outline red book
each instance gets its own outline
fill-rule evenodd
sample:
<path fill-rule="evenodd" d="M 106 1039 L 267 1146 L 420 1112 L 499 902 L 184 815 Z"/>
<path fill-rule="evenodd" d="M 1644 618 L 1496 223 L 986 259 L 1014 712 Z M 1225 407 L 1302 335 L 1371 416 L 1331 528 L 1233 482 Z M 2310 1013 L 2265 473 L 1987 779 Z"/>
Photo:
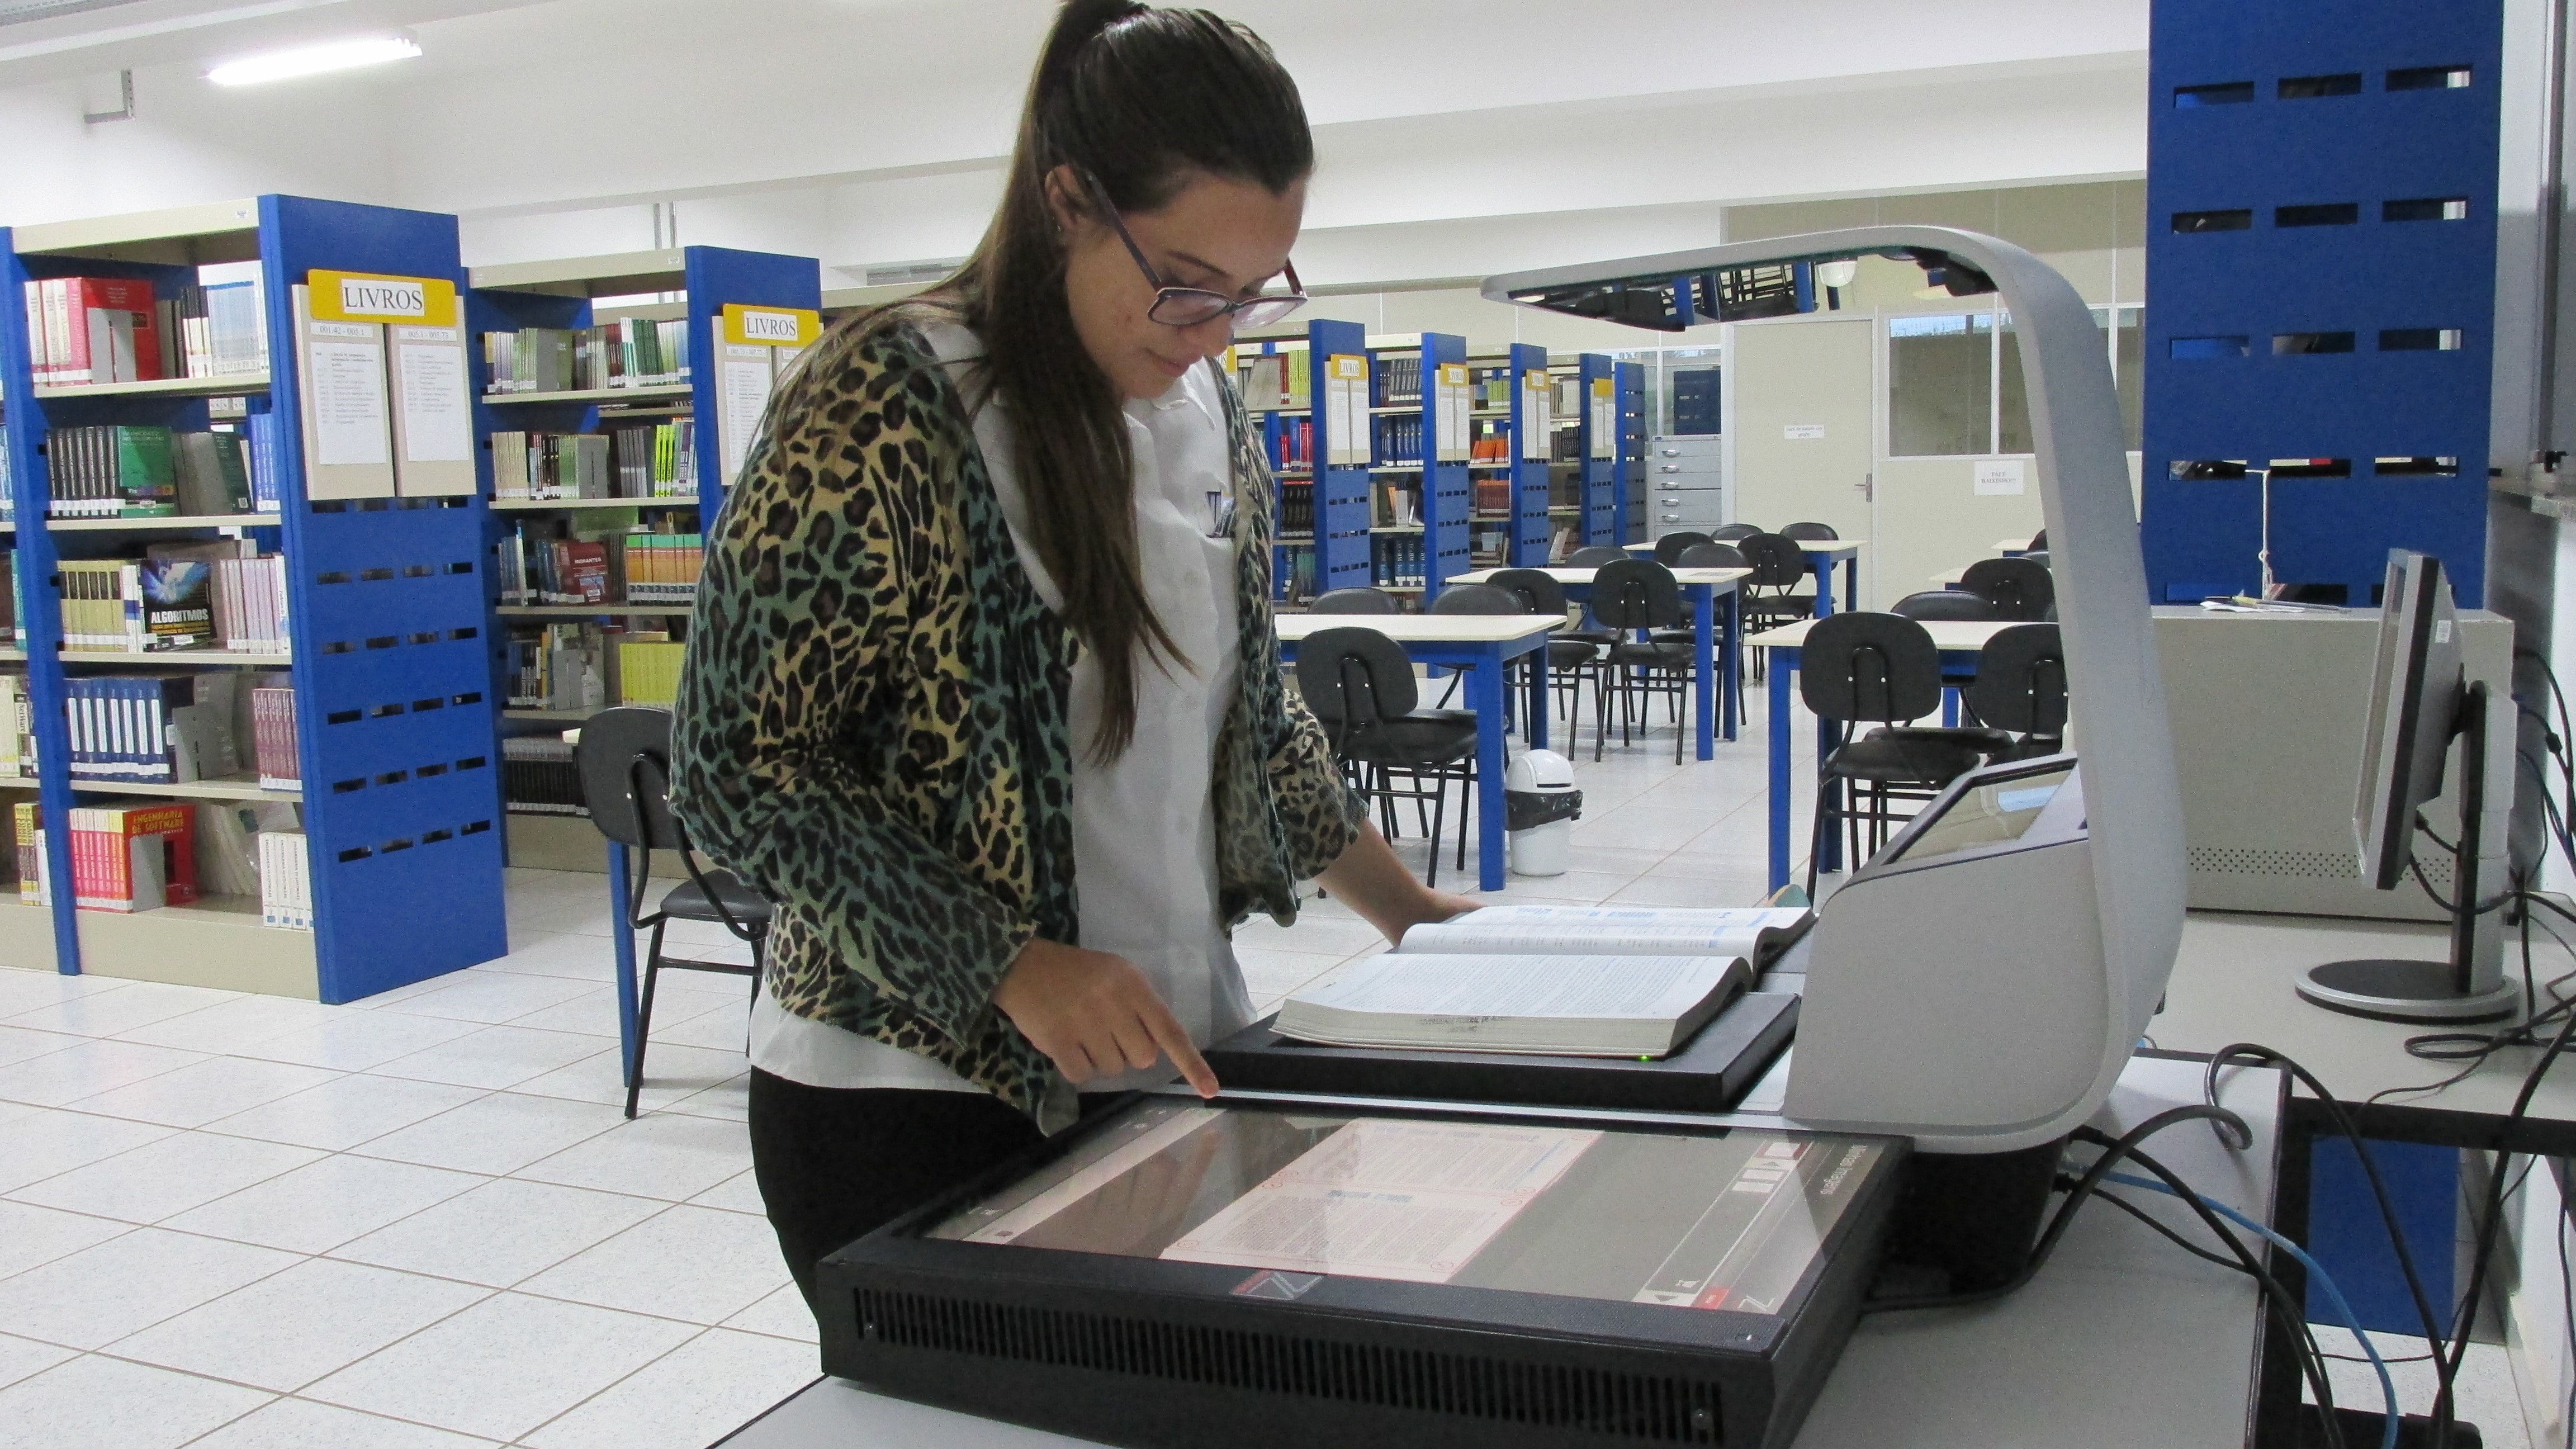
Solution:
<path fill-rule="evenodd" d="M 71 278 L 64 281 L 68 294 L 68 339 L 72 354 L 68 361 L 70 379 L 93 382 L 154 380 L 160 377 L 158 314 L 150 282 L 124 278 Z M 111 367 L 111 359 L 93 348 L 92 312 L 127 314 L 131 319 L 131 376 L 121 375 Z"/>

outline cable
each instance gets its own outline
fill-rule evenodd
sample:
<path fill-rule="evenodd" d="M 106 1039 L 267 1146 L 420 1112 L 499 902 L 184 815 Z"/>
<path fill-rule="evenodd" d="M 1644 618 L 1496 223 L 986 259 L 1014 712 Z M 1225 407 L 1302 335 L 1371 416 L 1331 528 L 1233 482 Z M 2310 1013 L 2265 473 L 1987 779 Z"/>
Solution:
<path fill-rule="evenodd" d="M 2402 1413 L 2393 1379 L 2358 1316 L 2331 1275 L 2304 1250 L 2282 1234 L 2227 1205 L 2198 1192 L 2185 1193 L 2152 1179 L 2115 1171 L 2106 1180 L 2174 1196 L 2191 1198 L 2239 1225 L 2253 1231 L 2287 1253 L 2303 1266 L 2362 1346 L 2379 1379 L 2385 1405 L 2381 1449 L 2395 1449 Z"/>

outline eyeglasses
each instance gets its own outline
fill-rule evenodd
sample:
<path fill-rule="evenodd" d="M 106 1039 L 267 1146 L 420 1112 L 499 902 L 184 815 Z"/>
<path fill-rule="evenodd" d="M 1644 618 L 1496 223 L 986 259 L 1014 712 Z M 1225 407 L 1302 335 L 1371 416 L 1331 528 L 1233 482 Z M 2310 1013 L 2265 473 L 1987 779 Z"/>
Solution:
<path fill-rule="evenodd" d="M 1258 328 L 1281 321 L 1308 301 L 1291 261 L 1282 265 L 1290 292 L 1235 299 L 1211 290 L 1166 285 L 1125 227 L 1099 180 L 1084 169 L 1080 174 L 1092 200 L 1128 250 L 1157 294 L 1147 313 L 1149 320 L 1178 328 L 1195 327 L 1220 317 L 1230 317 L 1235 328 Z"/>

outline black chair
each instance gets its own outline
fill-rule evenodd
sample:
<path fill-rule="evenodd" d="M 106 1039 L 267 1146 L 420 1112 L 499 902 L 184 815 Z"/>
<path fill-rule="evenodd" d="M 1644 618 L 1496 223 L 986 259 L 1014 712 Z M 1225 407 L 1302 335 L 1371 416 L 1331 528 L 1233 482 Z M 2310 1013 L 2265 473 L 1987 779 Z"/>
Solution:
<path fill-rule="evenodd" d="M 2018 556 L 2023 560 L 2034 563 L 2043 568 L 2052 568 L 2050 553 L 2045 550 L 2035 549 Z"/>
<path fill-rule="evenodd" d="M 667 709 L 612 707 L 588 718 L 574 755 L 590 819 L 605 837 L 629 849 L 631 930 L 649 931 L 637 1020 L 635 1056 L 627 1075 L 626 1118 L 636 1117 L 659 971 L 667 967 L 750 977 L 755 997 L 760 988 L 765 940 L 772 921 L 771 906 L 728 870 L 699 866 L 682 824 L 667 806 L 671 716 Z M 665 928 L 672 921 L 714 922 L 750 947 L 752 965 L 665 956 Z M 647 908 L 652 856 L 655 850 L 675 851 L 688 877 Z"/>
<path fill-rule="evenodd" d="M 1996 618 L 1992 605 L 1984 596 L 1961 589 L 1937 589 L 1910 594 L 1894 603 L 1890 611 L 1918 621 L 1942 620 L 1953 621 L 1990 621 Z"/>
<path fill-rule="evenodd" d="M 1581 683 L 1590 677 L 1599 688 L 1607 649 L 1620 640 L 1615 632 L 1604 629 L 1567 629 L 1553 633 L 1547 646 L 1551 686 L 1563 702 L 1570 729 L 1565 751 L 1570 755 L 1575 748 L 1574 728 L 1579 722 Z M 1501 569 L 1488 576 L 1489 585 L 1509 590 L 1522 600 L 1528 612 L 1545 617 L 1566 618 L 1569 602 L 1563 585 L 1547 571 L 1530 568 Z"/>
<path fill-rule="evenodd" d="M 1832 541 L 1840 539 L 1838 532 L 1829 525 L 1819 522 L 1803 521 L 1789 524 L 1779 530 L 1781 536 L 1798 541 Z"/>
<path fill-rule="evenodd" d="M 1479 723 L 1471 712 L 1418 710 L 1419 695 L 1411 660 L 1391 638 L 1361 625 L 1316 631 L 1298 644 L 1297 680 L 1306 704 L 1324 728 L 1346 778 L 1360 793 L 1377 801 L 1385 833 L 1395 837 L 1394 802 L 1402 798 L 1431 804 L 1430 853 L 1426 884 L 1435 886 L 1448 783 L 1472 789 Z M 1463 870 L 1467 839 L 1467 812 L 1462 802 L 1459 820 L 1458 868 Z"/>
<path fill-rule="evenodd" d="M 2047 530 L 2043 528 L 2034 533 L 2024 551 L 2024 556 L 2034 553 L 2045 553 L 2048 548 Z"/>
<path fill-rule="evenodd" d="M 1757 532 L 1737 540 L 1734 545 L 1754 572 L 1740 584 L 1743 627 L 1749 634 L 1811 617 L 1815 606 L 1815 594 L 1793 592 L 1810 577 L 1807 556 L 1797 543 L 1783 535 Z M 1767 649 L 1754 655 L 1756 678 L 1762 675 L 1767 659 Z"/>
<path fill-rule="evenodd" d="M 1966 569 L 1961 579 L 1961 589 L 1985 598 L 1993 609 L 1992 618 L 2019 621 L 2039 621 L 2054 603 L 2053 578 L 2045 564 L 2026 556 L 1978 560 Z"/>
<path fill-rule="evenodd" d="M 2062 751 L 2068 710 L 2066 667 L 2058 625 L 2032 622 L 1997 631 L 1980 651 L 1977 678 L 1966 690 L 1966 701 L 1984 725 L 2019 736 L 1990 757 L 1999 761 L 2032 758 Z"/>
<path fill-rule="evenodd" d="M 1335 589 L 1316 596 L 1306 605 L 1309 613 L 1391 615 L 1399 612 L 1395 597 L 1374 587 L 1355 586 Z"/>
<path fill-rule="evenodd" d="M 1723 541 L 1693 546 L 1683 552 L 1676 565 L 1682 568 L 1750 568 L 1745 558 L 1738 549 Z M 1692 630 L 1660 631 L 1652 637 L 1658 642 L 1679 642 L 1695 646 L 1695 636 Z M 1740 668 L 1736 671 L 1735 682 L 1738 717 L 1744 714 L 1744 671 Z"/>
<path fill-rule="evenodd" d="M 1623 746 L 1631 740 L 1632 717 L 1636 728 L 1643 730 L 1643 710 L 1630 708 L 1640 694 L 1667 694 L 1676 731 L 1676 764 L 1682 763 L 1683 738 L 1681 701 L 1696 667 L 1692 644 L 1650 638 L 1640 643 L 1625 637 L 1635 631 L 1671 630 L 1681 619 L 1679 587 L 1670 569 L 1651 560 L 1629 559 L 1601 568 L 1595 575 L 1591 608 L 1595 620 L 1622 633 L 1623 639 L 1609 648 L 1607 662 L 1620 696 Z M 1609 690 L 1598 691 L 1596 714 L 1596 762 L 1606 744 Z"/>
<path fill-rule="evenodd" d="M 1674 566 L 1682 553 L 1689 548 L 1716 541 L 1710 535 L 1692 531 L 1680 531 L 1664 534 L 1654 541 L 1653 559 L 1669 568 Z"/>
<path fill-rule="evenodd" d="M 1866 860 L 1860 825 L 1869 823 L 1868 852 L 1883 844 L 1891 825 L 1902 819 L 1888 808 L 1897 798 L 1927 799 L 1980 762 L 1980 752 L 1963 744 L 1908 731 L 1879 730 L 1859 740 L 1852 737 L 1860 724 L 1901 725 L 1937 710 L 1943 686 L 1938 651 L 1922 623 L 1891 613 L 1847 611 L 1815 621 L 1801 649 L 1799 684 L 1806 707 L 1832 727 L 1822 763 L 1807 873 L 1807 887 L 1812 897 L 1824 842 L 1837 822 L 1848 826 L 1847 866 Z M 1868 787 L 1867 808 L 1855 809 L 1850 795 L 1855 786 Z"/>
<path fill-rule="evenodd" d="M 1530 611 L 1519 593 L 1487 583 L 1454 583 L 1445 585 L 1426 612 L 1437 615 L 1519 615 Z M 1509 682 L 1525 677 L 1525 667 L 1516 662 L 1506 667 L 1506 708 L 1516 707 L 1516 697 L 1508 688 Z M 1463 670 L 1451 673 L 1449 684 L 1440 701 L 1442 707 L 1448 706 L 1464 676 Z"/>
<path fill-rule="evenodd" d="M 1563 566 L 1583 568 L 1598 568 L 1634 557 L 1622 548 L 1602 545 L 1586 547 L 1575 551 L 1568 556 Z"/>
<path fill-rule="evenodd" d="M 1722 526 L 1711 531 L 1710 535 L 1713 541 L 1724 543 L 1733 543 L 1763 530 L 1755 526 L 1743 523 L 1736 523 Z"/>

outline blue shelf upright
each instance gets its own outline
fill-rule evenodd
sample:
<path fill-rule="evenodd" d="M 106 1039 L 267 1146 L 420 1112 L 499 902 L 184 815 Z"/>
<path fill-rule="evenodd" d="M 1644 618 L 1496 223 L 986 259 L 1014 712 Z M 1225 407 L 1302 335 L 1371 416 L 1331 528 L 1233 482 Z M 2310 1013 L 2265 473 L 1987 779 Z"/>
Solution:
<path fill-rule="evenodd" d="M 2264 476 L 2269 476 L 2273 577 L 2283 584 L 2341 587 L 2352 605 L 2370 605 L 2392 546 L 2440 555 L 2464 606 L 2482 600 L 2494 285 L 2502 16 L 2497 4 L 2428 6 L 2369 0 L 2322 9 L 2285 0 L 2156 0 L 2152 13 L 2148 209 L 2143 541 L 2151 594 L 2159 603 L 2255 589 L 2260 577 Z"/>
<path fill-rule="evenodd" d="M 1512 522 L 1510 563 L 1517 567 L 1544 567 L 1550 565 L 1551 439 L 1547 405 L 1552 393 L 1546 348 L 1532 344 L 1513 344 L 1509 350 L 1509 368 L 1515 383 L 1511 392 L 1509 425 Z"/>
<path fill-rule="evenodd" d="M 1472 430 L 1465 417 L 1471 398 L 1464 338 L 1451 334 L 1425 333 L 1419 338 L 1423 403 L 1421 416 L 1422 454 L 1426 464 L 1424 479 L 1427 570 L 1426 606 L 1437 598 L 1448 579 L 1470 570 L 1469 518 L 1472 494 L 1467 458 Z"/>
<path fill-rule="evenodd" d="M 1577 430 L 1582 502 L 1581 541 L 1586 546 L 1618 543 L 1617 523 L 1619 479 L 1618 444 L 1621 431 L 1614 362 L 1604 354 L 1584 353 L 1578 359 L 1579 400 L 1583 409 Z"/>
<path fill-rule="evenodd" d="M 1616 362 L 1613 373 L 1618 409 L 1618 437 L 1613 498 L 1612 532 L 1607 542 L 1617 545 L 1644 541 L 1646 518 L 1645 495 L 1647 426 L 1644 369 L 1640 363 Z"/>
<path fill-rule="evenodd" d="M 1308 327 L 1314 448 L 1316 592 L 1372 584 L 1370 438 L 1364 407 L 1356 436 L 1351 436 L 1348 422 L 1331 416 L 1333 392 L 1329 375 L 1335 358 L 1358 359 L 1357 383 L 1363 400 L 1367 397 L 1371 368 L 1364 327 L 1355 323 L 1316 319 Z M 1356 462 L 1335 462 L 1347 446 Z"/>

